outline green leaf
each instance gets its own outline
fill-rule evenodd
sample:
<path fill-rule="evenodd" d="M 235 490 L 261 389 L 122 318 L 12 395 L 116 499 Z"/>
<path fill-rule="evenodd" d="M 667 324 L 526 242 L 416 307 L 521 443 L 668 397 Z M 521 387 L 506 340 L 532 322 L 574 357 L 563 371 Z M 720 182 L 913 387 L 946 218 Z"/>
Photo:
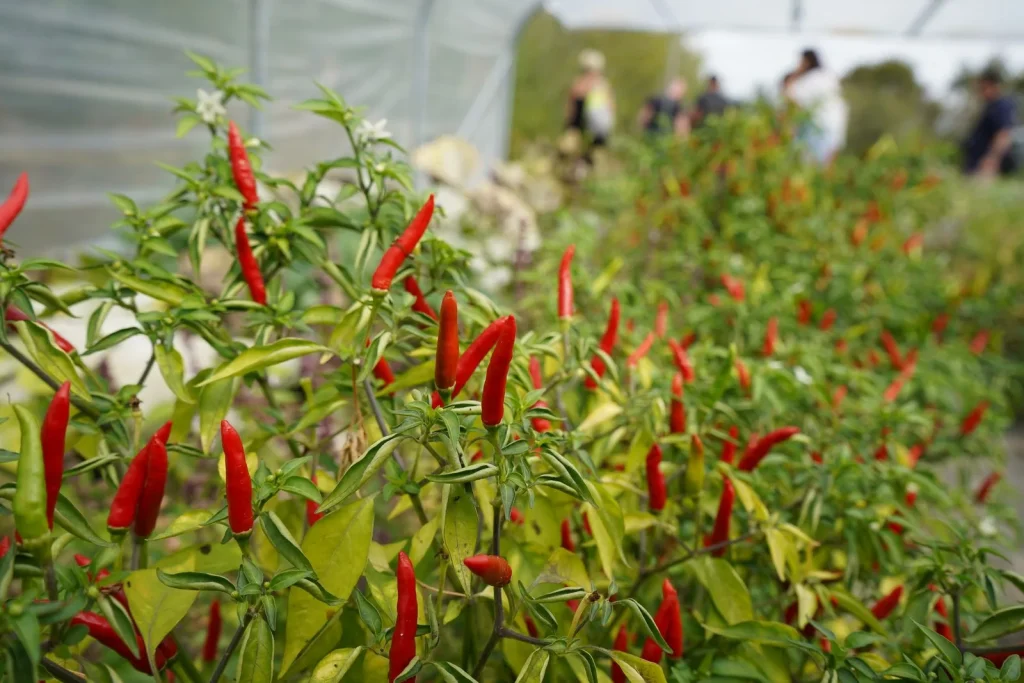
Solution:
<path fill-rule="evenodd" d="M 117 634 L 135 657 L 140 656 L 137 639 L 135 635 L 135 626 L 131 617 L 123 605 L 117 600 L 102 596 L 98 601 L 99 610 L 112 626 Z"/>
<path fill-rule="evenodd" d="M 714 626 L 708 623 L 703 624 L 704 628 L 713 633 L 727 638 L 749 642 L 755 642 L 786 647 L 791 647 L 794 641 L 799 641 L 800 635 L 793 627 L 778 622 L 760 621 L 747 621 L 723 627 Z"/>
<path fill-rule="evenodd" d="M 639 603 L 632 599 L 623 599 L 611 604 L 616 607 L 625 606 L 632 610 L 641 620 L 649 637 L 653 638 L 658 645 L 663 651 L 668 653 L 672 652 L 671 647 L 666 642 L 654 620 L 646 609 Z"/>
<path fill-rule="evenodd" d="M 200 421 L 200 442 L 203 451 L 209 453 L 215 438 L 219 435 L 221 421 L 225 418 L 232 404 L 240 379 L 226 379 L 206 385 L 200 390 L 198 402 L 198 410 Z"/>
<path fill-rule="evenodd" d="M 579 600 L 588 595 L 589 591 L 585 589 L 577 587 L 562 587 L 535 597 L 530 598 L 533 603 L 563 603 L 570 600 Z M 620 603 L 625 601 L 616 601 Z"/>
<path fill-rule="evenodd" d="M 353 594 L 355 598 L 357 609 L 361 622 L 368 628 L 375 639 L 379 638 L 383 632 L 383 622 L 379 612 L 372 602 L 365 597 L 362 592 L 356 590 Z"/>
<path fill-rule="evenodd" d="M 753 617 L 752 601 L 748 589 L 731 564 L 724 559 L 702 556 L 689 563 L 698 580 L 709 593 L 716 608 L 730 625 L 750 621 Z"/>
<path fill-rule="evenodd" d="M 332 594 L 316 581 L 304 578 L 295 582 L 296 587 L 304 591 L 322 603 L 334 606 L 342 604 L 344 602 Z"/>
<path fill-rule="evenodd" d="M 80 377 L 70 357 L 54 343 L 52 332 L 38 324 L 30 321 L 18 321 L 13 324 L 26 348 L 29 355 L 47 374 L 59 381 L 70 381 L 72 388 L 78 395 L 89 398 L 90 394 L 87 387 Z"/>
<path fill-rule="evenodd" d="M 307 579 L 311 576 L 309 572 L 299 569 L 289 569 L 276 573 L 269 583 L 269 591 L 279 591 L 292 586 L 302 580 Z"/>
<path fill-rule="evenodd" d="M 40 626 L 37 618 L 33 613 L 26 611 L 17 617 L 9 619 L 9 625 L 21 643 L 33 664 L 38 665 L 41 655 L 41 641 Z M 12 676 L 11 681 L 16 679 Z"/>
<path fill-rule="evenodd" d="M 88 347 L 86 351 L 81 354 L 84 357 L 94 353 L 108 349 L 128 339 L 143 333 L 141 329 L 137 327 L 130 327 L 121 329 L 103 337 Z"/>
<path fill-rule="evenodd" d="M 660 664 L 655 664 L 625 652 L 615 651 L 609 651 L 609 656 L 620 666 L 630 683 L 666 683 L 665 675 Z"/>
<path fill-rule="evenodd" d="M 840 607 L 854 616 L 878 634 L 882 635 L 886 635 L 886 630 L 884 626 L 865 605 L 845 591 L 833 589 L 831 595 L 836 601 Z"/>
<path fill-rule="evenodd" d="M 1009 607 L 996 611 L 983 620 L 964 640 L 975 643 L 993 639 L 1009 633 L 1017 631 L 1024 627 L 1024 605 L 1018 605 Z"/>
<path fill-rule="evenodd" d="M 330 353 L 329 349 L 312 341 L 295 338 L 283 338 L 269 345 L 254 347 L 245 350 L 235 358 L 223 364 L 214 370 L 212 374 L 196 385 L 200 387 L 225 379 L 237 377 L 313 353 Z"/>
<path fill-rule="evenodd" d="M 235 591 L 235 585 L 227 579 L 218 575 L 200 572 L 182 572 L 173 574 L 157 569 L 157 576 L 164 585 L 174 589 L 200 591 L 212 591 L 230 594 Z"/>
<path fill-rule="evenodd" d="M 167 280 L 147 279 L 142 279 L 130 274 L 107 267 L 107 271 L 109 275 L 126 287 L 134 291 L 175 306 L 180 306 L 189 293 L 187 289 L 176 283 Z"/>
<path fill-rule="evenodd" d="M 442 520 L 442 539 L 445 550 L 449 556 L 452 568 L 466 595 L 471 593 L 471 574 L 462 561 L 474 554 L 478 533 L 478 520 L 475 503 L 472 496 L 462 488 L 447 487 L 442 497 L 442 503 L 446 503 Z"/>
<path fill-rule="evenodd" d="M 488 463 L 476 463 L 460 469 L 433 475 L 428 475 L 427 479 L 433 482 L 445 484 L 463 483 L 470 482 L 498 475 L 499 471 L 495 465 Z"/>
<path fill-rule="evenodd" d="M 374 522 L 373 508 L 374 498 L 368 497 L 338 509 L 325 516 L 307 531 L 302 548 L 324 587 L 340 600 L 347 600 L 362 575 L 369 552 Z M 304 665 L 309 666 L 333 647 L 337 641 L 331 639 L 325 626 L 328 621 L 325 607 L 312 596 L 300 589 L 292 588 L 288 594 L 288 612 L 281 670 L 289 674 L 293 664 L 303 667 L 302 660 L 313 660 Z"/>
<path fill-rule="evenodd" d="M 149 540 L 154 541 L 181 535 L 187 533 L 197 531 L 205 526 L 207 521 L 214 512 L 207 509 L 201 509 L 197 510 L 188 510 L 175 519 L 162 533 L 151 536 Z"/>
<path fill-rule="evenodd" d="M 189 388 L 185 385 L 183 377 L 184 373 L 184 364 L 180 353 L 173 348 L 167 349 L 163 344 L 158 344 L 154 348 L 157 365 L 168 387 L 177 398 L 186 403 L 195 403 L 195 398 Z"/>
<path fill-rule="evenodd" d="M 269 625 L 261 614 L 251 621 L 247 627 L 239 648 L 240 652 L 237 673 L 237 680 L 249 683 L 272 683 L 273 679 L 274 647 L 274 639 Z"/>
<path fill-rule="evenodd" d="M 343 503 L 376 473 L 385 460 L 390 456 L 403 437 L 402 433 L 393 433 L 370 445 L 363 457 L 350 465 L 335 487 L 324 499 L 318 509 L 319 512 L 327 511 L 336 506 Z"/>
<path fill-rule="evenodd" d="M 1010 683 L 1009 682 L 1017 681 L 1020 677 L 1021 673 L 1021 659 L 1019 655 L 1015 654 L 1007 658 L 1004 662 L 1000 671 L 1000 680 Z"/>
<path fill-rule="evenodd" d="M 394 382 L 383 388 L 378 393 L 379 396 L 385 396 L 403 390 L 424 385 L 430 383 L 434 379 L 435 364 L 433 360 L 414 366 L 403 373 L 397 376 Z"/>
<path fill-rule="evenodd" d="M 104 547 L 114 547 L 115 544 L 101 537 L 93 530 L 84 516 L 64 494 L 59 493 L 54 516 L 56 524 L 73 535 L 87 542 Z"/>
<path fill-rule="evenodd" d="M 449 662 L 440 661 L 432 663 L 446 683 L 477 683 L 476 679 L 459 667 Z"/>
<path fill-rule="evenodd" d="M 550 655 L 546 650 L 536 649 L 530 656 L 515 680 L 515 683 L 542 683 L 549 663 Z"/>
<path fill-rule="evenodd" d="M 914 620 L 912 620 L 916 626 L 920 629 L 928 640 L 938 649 L 940 654 L 954 669 L 958 669 L 962 663 L 962 654 L 956 646 L 944 637 L 927 627 Z"/>
<path fill-rule="evenodd" d="M 347 672 L 358 659 L 365 649 L 362 645 L 354 648 L 345 648 L 334 650 L 321 659 L 319 663 L 315 666 L 307 683 L 339 683 Z"/>
<path fill-rule="evenodd" d="M 279 554 L 296 568 L 304 570 L 315 574 L 313 567 L 285 525 L 274 512 L 265 510 L 260 516 L 261 527 L 265 534 Z"/>
<path fill-rule="evenodd" d="M 322 501 L 322 496 L 317 487 L 312 481 L 301 476 L 297 476 L 288 477 L 281 485 L 281 490 L 293 493 L 318 504 Z"/>
<path fill-rule="evenodd" d="M 151 655 L 163 639 L 187 614 L 198 594 L 192 590 L 184 591 L 166 586 L 160 580 L 157 567 L 133 572 L 124 580 L 124 587 L 135 623 L 144 640 L 148 651 Z M 170 573 L 190 572 L 196 570 L 196 558 L 199 554 L 193 548 L 188 551 L 169 556 L 160 562 L 160 568 Z"/>

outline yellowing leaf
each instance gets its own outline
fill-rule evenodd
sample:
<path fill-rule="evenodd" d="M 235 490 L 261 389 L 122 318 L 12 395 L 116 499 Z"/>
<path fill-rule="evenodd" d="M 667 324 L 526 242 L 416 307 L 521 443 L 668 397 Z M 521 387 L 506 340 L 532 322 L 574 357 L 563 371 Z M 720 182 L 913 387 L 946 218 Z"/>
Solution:
<path fill-rule="evenodd" d="M 541 572 L 534 581 L 534 585 L 545 583 L 563 584 L 572 587 L 581 587 L 589 590 L 592 584 L 580 556 L 562 548 L 557 548 L 550 556 Z"/>
<path fill-rule="evenodd" d="M 730 625 L 751 620 L 753 616 L 752 602 L 748 589 L 731 564 L 724 559 L 701 556 L 692 561 L 689 565 L 700 582 L 709 593 L 716 608 Z"/>
<path fill-rule="evenodd" d="M 644 660 L 637 656 L 625 652 L 611 651 L 612 658 L 620 667 L 630 683 L 666 683 L 664 672 L 660 665 Z"/>
<path fill-rule="evenodd" d="M 442 537 L 445 550 L 449 556 L 452 569 L 465 593 L 471 593 L 471 574 L 462 561 L 473 555 L 478 533 L 478 519 L 473 499 L 461 486 L 445 486 L 442 498 L 445 505 L 442 523 Z"/>
<path fill-rule="evenodd" d="M 130 274 L 116 270 L 112 268 L 107 268 L 107 272 L 116 280 L 133 291 L 141 293 L 163 302 L 176 306 L 180 305 L 188 294 L 187 289 L 175 283 L 165 280 L 142 279 Z"/>
<path fill-rule="evenodd" d="M 538 649 L 533 652 L 515 680 L 518 683 L 542 683 L 547 669 L 550 658 L 549 653 L 545 650 Z"/>
<path fill-rule="evenodd" d="M 426 555 L 432 544 L 440 521 L 438 516 L 434 516 L 415 533 L 412 539 L 409 552 L 409 558 L 414 566 L 418 564 Z"/>
<path fill-rule="evenodd" d="M 330 353 L 329 349 L 312 341 L 295 338 L 283 338 L 269 345 L 263 346 L 257 346 L 247 349 L 233 359 L 216 368 L 210 375 L 196 385 L 202 387 L 224 379 L 234 378 L 313 353 Z"/>
<path fill-rule="evenodd" d="M 577 430 L 581 432 L 587 432 L 601 425 L 622 413 L 623 409 L 621 405 L 609 401 L 599 405 L 578 425 Z"/>
<path fill-rule="evenodd" d="M 423 385 L 432 381 L 434 377 L 434 360 L 432 359 L 427 362 L 414 366 L 397 376 L 394 382 L 381 390 L 378 395 L 382 396 L 387 395 L 403 390 Z"/>
<path fill-rule="evenodd" d="M 770 517 L 767 508 L 763 502 L 753 489 L 746 483 L 737 478 L 731 478 L 733 484 L 738 498 L 746 511 L 751 514 L 759 521 L 765 521 Z"/>
<path fill-rule="evenodd" d="M 240 653 L 237 668 L 237 679 L 249 683 L 271 683 L 273 679 L 274 647 L 274 639 L 268 623 L 263 615 L 259 615 L 248 624 L 239 648 Z"/>
<path fill-rule="evenodd" d="M 802 629 L 813 617 L 816 611 L 818 603 L 817 597 L 813 590 L 801 582 L 794 585 L 798 600 L 798 611 L 797 626 Z"/>
<path fill-rule="evenodd" d="M 74 364 L 70 357 L 54 343 L 52 333 L 37 323 L 25 320 L 13 323 L 30 357 L 48 374 L 59 381 L 69 381 L 74 392 L 84 397 L 89 397 L 89 391 L 85 384 L 79 376 Z"/>
<path fill-rule="evenodd" d="M 334 650 L 327 655 L 317 664 L 309 678 L 308 683 L 339 683 L 366 648 L 359 646 L 354 648 L 345 648 Z"/>
<path fill-rule="evenodd" d="M 154 653 L 156 647 L 163 639 L 186 615 L 198 595 L 196 591 L 174 589 L 166 586 L 158 579 L 156 567 L 132 572 L 124 582 L 124 587 L 135 623 L 145 642 L 148 653 Z M 161 567 L 169 573 L 176 573 L 196 570 L 194 554 L 188 553 L 176 565 Z"/>
<path fill-rule="evenodd" d="M 785 580 L 786 557 L 791 548 L 788 540 L 782 532 L 776 529 L 765 529 L 765 535 L 774 567 L 778 576 L 781 581 Z"/>
<path fill-rule="evenodd" d="M 189 510 L 179 516 L 165 529 L 160 533 L 150 537 L 150 540 L 154 541 L 172 537 L 196 531 L 214 514 L 215 510 L 200 510 Z"/>
<path fill-rule="evenodd" d="M 226 379 L 203 387 L 199 393 L 198 408 L 200 420 L 200 440 L 202 450 L 208 453 L 211 449 L 214 439 L 219 435 L 220 423 L 225 418 L 234 398 L 240 380 L 234 379 Z"/>
<path fill-rule="evenodd" d="M 173 348 L 167 349 L 163 344 L 158 344 L 153 347 L 157 365 L 168 387 L 179 400 L 188 403 L 194 403 L 195 399 L 190 389 L 185 385 L 183 377 L 184 373 L 184 364 L 180 353 Z"/>
<path fill-rule="evenodd" d="M 657 518 L 648 513 L 636 512 L 624 514 L 624 526 L 626 534 L 633 534 L 645 529 L 655 526 L 658 522 Z"/>
<path fill-rule="evenodd" d="M 321 519 L 307 532 L 302 544 L 302 549 L 325 589 L 343 601 L 347 599 L 361 576 L 368 557 L 374 522 L 373 509 L 374 497 L 369 497 L 338 508 Z M 300 588 L 291 588 L 289 592 L 285 639 L 281 670 L 287 672 L 290 666 L 301 656 L 310 664 L 326 654 L 337 642 L 326 639 L 318 639 L 314 637 L 337 611 L 318 601 Z"/>

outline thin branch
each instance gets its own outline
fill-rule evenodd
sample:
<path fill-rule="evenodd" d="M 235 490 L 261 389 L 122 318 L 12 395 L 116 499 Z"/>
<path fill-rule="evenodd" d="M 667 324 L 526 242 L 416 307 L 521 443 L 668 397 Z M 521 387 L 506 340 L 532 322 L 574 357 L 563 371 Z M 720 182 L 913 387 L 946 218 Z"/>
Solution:
<path fill-rule="evenodd" d="M 62 683 L 82 683 L 86 681 L 85 675 L 80 675 L 65 668 L 46 658 L 43 658 L 40 663 L 45 670 L 54 678 Z"/>
<path fill-rule="evenodd" d="M 1024 649 L 1024 642 L 1014 644 L 988 647 L 965 647 L 962 651 L 977 655 L 990 654 L 995 654 L 1018 653 Z"/>
<path fill-rule="evenodd" d="M 244 634 L 246 628 L 253 617 L 253 613 L 247 612 L 239 624 L 210 679 L 210 683 L 216 683 L 223 674 L 228 662 L 234 651 L 238 646 Z"/>
<path fill-rule="evenodd" d="M 141 387 L 148 377 L 156 361 L 156 356 L 155 345 L 154 348 L 141 375 L 135 384 Z"/>
<path fill-rule="evenodd" d="M 504 610 L 501 587 L 494 585 L 494 624 L 492 634 L 482 650 L 478 661 L 473 671 L 472 675 L 475 679 L 479 679 L 490 655 L 497 643 L 501 639 L 504 628 Z M 492 554 L 500 556 L 500 532 L 503 519 L 501 501 L 496 499 L 493 506 L 493 523 Z"/>
<path fill-rule="evenodd" d="M 500 633 L 501 637 L 506 637 L 526 643 L 538 646 L 544 646 L 550 644 L 549 641 L 543 639 L 532 637 L 509 628 L 503 628 Z"/>
<path fill-rule="evenodd" d="M 756 530 L 739 537 L 707 546 L 695 548 L 679 558 L 659 564 L 649 570 L 640 570 L 637 581 L 634 585 L 628 597 L 634 597 L 646 580 L 701 555 L 709 554 L 721 549 L 750 540 L 760 534 L 761 530 Z"/>
<path fill-rule="evenodd" d="M 962 638 L 960 612 L 960 590 L 958 586 L 952 593 L 953 610 L 952 621 L 952 626 L 956 647 L 962 652 L 964 648 Z"/>
<path fill-rule="evenodd" d="M 7 341 L 0 341 L 0 347 L 33 373 L 54 390 L 58 389 L 61 383 L 52 377 L 32 360 L 22 353 Z M 71 399 L 72 404 L 80 411 L 95 420 L 100 414 L 98 410 L 89 403 L 72 394 Z"/>

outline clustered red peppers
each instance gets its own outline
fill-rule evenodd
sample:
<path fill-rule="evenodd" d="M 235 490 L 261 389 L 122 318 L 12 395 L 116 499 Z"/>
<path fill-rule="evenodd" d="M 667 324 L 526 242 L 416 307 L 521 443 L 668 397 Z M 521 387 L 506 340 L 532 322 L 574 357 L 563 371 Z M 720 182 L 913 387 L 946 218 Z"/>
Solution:
<path fill-rule="evenodd" d="M 655 624 L 670 649 L 669 657 L 676 660 L 682 656 L 684 638 L 678 594 L 669 579 L 665 579 L 662 586 L 663 599 L 654 617 Z M 660 663 L 664 652 L 653 638 L 647 638 L 641 654 L 642 659 L 655 663 Z"/>
<path fill-rule="evenodd" d="M 167 476 L 167 463 L 166 445 L 170 435 L 171 423 L 166 423 L 147 443 L 133 459 L 123 477 L 112 502 L 107 522 L 108 530 L 113 534 L 124 534 L 130 527 L 141 538 L 146 538 L 152 533 L 158 516 Z"/>

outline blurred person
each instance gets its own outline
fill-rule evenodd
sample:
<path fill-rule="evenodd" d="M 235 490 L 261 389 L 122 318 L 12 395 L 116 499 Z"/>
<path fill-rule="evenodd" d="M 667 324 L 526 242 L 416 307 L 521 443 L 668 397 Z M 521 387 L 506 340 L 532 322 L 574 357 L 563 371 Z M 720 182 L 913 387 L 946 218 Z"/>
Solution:
<path fill-rule="evenodd" d="M 798 135 L 807 146 L 812 158 L 821 165 L 829 166 L 845 143 L 848 114 L 848 108 L 844 99 L 839 79 L 830 71 L 824 68 L 816 51 L 812 49 L 804 49 L 799 64 L 793 76 L 784 87 L 785 96 L 790 101 L 809 113 L 809 119 L 801 128 Z"/>
<path fill-rule="evenodd" d="M 649 97 L 638 115 L 638 122 L 645 133 L 654 135 L 672 133 L 679 137 L 685 137 L 689 131 L 689 122 L 684 110 L 683 101 L 687 88 L 686 81 L 680 77 L 676 77 L 669 82 L 662 94 Z"/>
<path fill-rule="evenodd" d="M 590 48 L 581 52 L 579 57 L 580 73 L 572 83 L 566 105 L 566 133 L 561 144 L 563 153 L 579 151 L 584 162 L 592 165 L 594 149 L 605 146 L 614 124 L 614 97 L 610 86 L 604 75 L 605 58 L 602 53 Z"/>
<path fill-rule="evenodd" d="M 964 144 L 964 171 L 969 174 L 975 174 L 985 177 L 1010 174 L 1016 170 L 1017 165 L 1015 157 L 1011 152 L 1012 144 L 1012 132 L 1016 122 L 1016 106 L 1012 99 L 1002 92 L 1002 76 L 996 68 L 988 68 L 980 75 L 977 85 L 978 93 L 984 103 L 984 107 L 974 128 Z"/>
<path fill-rule="evenodd" d="M 726 98 L 722 95 L 719 81 L 716 75 L 711 75 L 707 80 L 705 90 L 698 99 L 692 115 L 693 126 L 699 126 L 707 116 L 720 115 L 724 113 L 729 104 Z"/>

